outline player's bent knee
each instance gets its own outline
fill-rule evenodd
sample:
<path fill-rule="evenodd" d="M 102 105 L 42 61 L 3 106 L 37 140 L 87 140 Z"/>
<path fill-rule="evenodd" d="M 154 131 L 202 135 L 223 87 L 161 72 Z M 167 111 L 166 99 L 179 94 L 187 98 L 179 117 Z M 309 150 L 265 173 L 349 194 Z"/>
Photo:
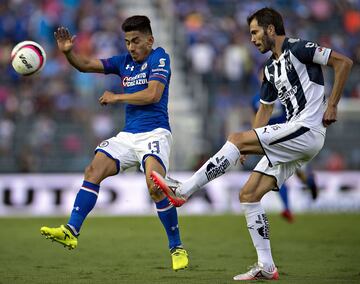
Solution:
<path fill-rule="evenodd" d="M 258 202 L 260 201 L 262 196 L 260 195 L 255 191 L 251 191 L 245 190 L 244 189 L 240 191 L 239 195 L 239 199 L 240 203 L 247 203 Z"/>
<path fill-rule="evenodd" d="M 242 133 L 240 132 L 236 133 L 230 133 L 230 135 L 229 135 L 227 140 L 232 143 L 237 147 L 238 147 L 238 149 L 241 144 L 242 137 Z"/>
<path fill-rule="evenodd" d="M 244 133 L 243 132 L 240 132 L 236 133 L 231 133 L 228 137 L 228 141 L 232 143 L 240 149 L 243 147 L 244 135 Z"/>

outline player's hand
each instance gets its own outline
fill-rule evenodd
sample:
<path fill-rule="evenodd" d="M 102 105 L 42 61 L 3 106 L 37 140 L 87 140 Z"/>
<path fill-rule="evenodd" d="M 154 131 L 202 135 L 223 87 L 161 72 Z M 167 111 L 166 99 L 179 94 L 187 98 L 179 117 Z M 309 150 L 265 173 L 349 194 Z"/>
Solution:
<path fill-rule="evenodd" d="M 328 106 L 324 114 L 323 119 L 322 121 L 324 126 L 327 127 L 331 124 L 337 121 L 337 107 L 332 106 Z"/>
<path fill-rule="evenodd" d="M 74 45 L 74 41 L 76 36 L 71 36 L 71 35 L 67 28 L 61 27 L 59 27 L 54 33 L 55 38 L 56 38 L 59 50 L 63 52 L 63 53 L 67 53 L 71 51 Z"/>
<path fill-rule="evenodd" d="M 105 91 L 103 95 L 99 98 L 99 103 L 102 105 L 104 105 L 116 103 L 116 101 L 117 95 L 116 95 L 113 93 L 109 91 Z"/>
<path fill-rule="evenodd" d="M 247 155 L 240 155 L 240 162 L 243 166 L 247 158 Z"/>

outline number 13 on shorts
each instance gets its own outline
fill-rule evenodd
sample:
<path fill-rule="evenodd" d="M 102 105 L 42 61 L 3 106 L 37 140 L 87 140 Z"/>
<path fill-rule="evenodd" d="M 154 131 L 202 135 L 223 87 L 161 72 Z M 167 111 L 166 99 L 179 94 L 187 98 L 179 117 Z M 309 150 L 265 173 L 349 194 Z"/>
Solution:
<path fill-rule="evenodd" d="M 157 153 L 155 154 L 159 154 L 160 152 L 160 145 L 159 141 L 151 141 L 153 142 L 149 142 L 148 145 L 148 149 L 152 151 L 150 152 L 153 154 Z"/>

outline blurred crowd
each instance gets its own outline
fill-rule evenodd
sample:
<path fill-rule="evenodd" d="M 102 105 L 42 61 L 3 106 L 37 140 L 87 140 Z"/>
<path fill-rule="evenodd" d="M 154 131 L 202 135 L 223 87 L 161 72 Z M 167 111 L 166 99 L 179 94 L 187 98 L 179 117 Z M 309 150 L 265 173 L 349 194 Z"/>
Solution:
<path fill-rule="evenodd" d="M 102 107 L 96 102 L 105 89 L 121 93 L 120 81 L 117 77 L 80 73 L 70 66 L 57 48 L 53 33 L 58 26 L 65 26 L 76 36 L 76 52 L 101 58 L 106 58 L 125 51 L 120 23 L 128 16 L 123 13 L 122 1 L 112 0 L 103 1 L 97 0 L 2 0 L 0 4 L 0 101 L 0 172 L 65 172 L 82 171 L 93 155 L 93 150 L 98 142 L 118 132 L 123 124 L 124 110 L 122 105 Z M 206 87 L 209 95 L 206 105 L 206 118 L 212 128 L 204 133 L 212 143 L 214 149 L 221 145 L 229 130 L 249 127 L 249 116 L 246 110 L 249 106 L 251 98 L 259 88 L 257 76 L 260 66 L 267 56 L 262 55 L 250 44 L 246 19 L 250 12 L 267 5 L 278 8 L 285 16 L 287 35 L 296 36 L 315 41 L 322 45 L 331 47 L 351 57 L 355 63 L 353 72 L 344 92 L 346 97 L 360 98 L 360 84 L 358 80 L 360 71 L 360 2 L 356 0 L 337 1 L 315 0 L 240 1 L 232 0 L 174 0 L 173 11 L 177 25 L 177 37 L 184 35 L 185 50 L 177 52 L 185 61 L 184 72 L 197 76 Z M 13 46 L 23 40 L 33 40 L 40 43 L 47 51 L 47 62 L 42 72 L 34 76 L 22 77 L 13 72 L 10 62 L 10 53 Z M 331 82 L 331 76 L 326 76 L 328 87 Z"/>
<path fill-rule="evenodd" d="M 97 101 L 104 90 L 120 91 L 120 81 L 115 77 L 80 73 L 70 66 L 63 55 L 58 51 L 53 33 L 58 26 L 66 26 L 72 34 L 76 34 L 76 51 L 83 54 L 106 58 L 125 51 L 120 23 L 124 20 L 120 1 L 47 0 L 43 1 L 8 0 L 0 2 L 0 67 L 2 76 L 0 78 L 0 172 L 19 171 L 23 172 L 50 171 L 70 172 L 82 170 L 92 157 L 94 148 L 99 141 L 116 133 L 123 126 L 123 106 L 101 108 Z M 16 74 L 9 63 L 11 50 L 14 45 L 23 40 L 32 40 L 38 42 L 45 48 L 47 55 L 47 62 L 42 72 L 31 77 L 22 77 Z"/>

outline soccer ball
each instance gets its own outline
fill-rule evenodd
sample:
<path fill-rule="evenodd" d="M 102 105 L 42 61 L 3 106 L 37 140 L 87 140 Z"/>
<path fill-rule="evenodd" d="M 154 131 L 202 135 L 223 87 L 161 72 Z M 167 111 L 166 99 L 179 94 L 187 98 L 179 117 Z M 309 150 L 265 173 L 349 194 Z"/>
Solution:
<path fill-rule="evenodd" d="M 16 45 L 13 49 L 11 53 L 11 59 L 12 65 L 15 71 L 20 74 L 26 76 L 34 74 L 42 70 L 46 62 L 46 54 L 42 46 L 37 43 L 33 41 L 22 41 Z"/>

